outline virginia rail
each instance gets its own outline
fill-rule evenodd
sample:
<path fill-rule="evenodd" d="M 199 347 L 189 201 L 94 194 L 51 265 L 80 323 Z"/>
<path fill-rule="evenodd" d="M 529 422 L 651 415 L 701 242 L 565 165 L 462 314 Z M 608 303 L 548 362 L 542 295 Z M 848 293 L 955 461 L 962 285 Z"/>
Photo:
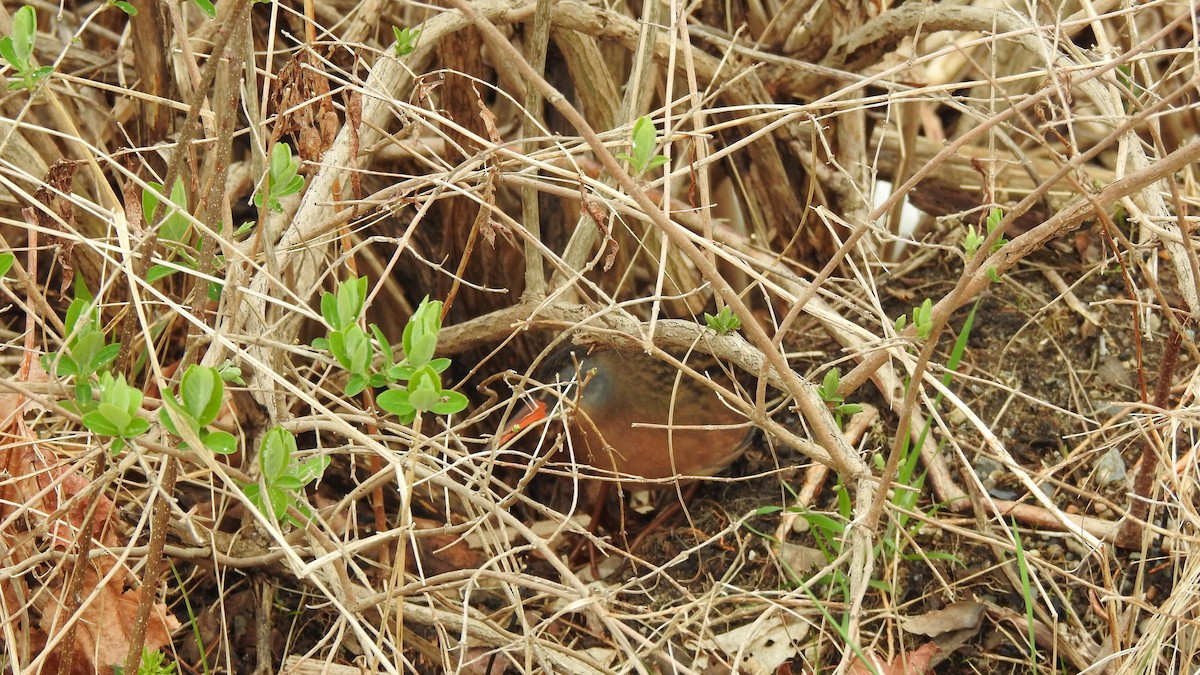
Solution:
<path fill-rule="evenodd" d="M 594 468 L 594 475 L 618 479 L 628 489 L 664 488 L 674 484 L 671 478 L 712 476 L 723 470 L 741 455 L 750 440 L 750 430 L 744 417 L 725 404 L 715 392 L 677 369 L 644 353 L 610 350 L 587 352 L 583 348 L 575 347 L 552 352 L 538 371 L 538 379 L 548 384 L 559 383 L 558 397 L 549 391 L 538 397 L 500 440 L 506 441 L 525 428 L 548 417 L 561 399 L 568 412 L 566 416 L 574 461 Z"/>

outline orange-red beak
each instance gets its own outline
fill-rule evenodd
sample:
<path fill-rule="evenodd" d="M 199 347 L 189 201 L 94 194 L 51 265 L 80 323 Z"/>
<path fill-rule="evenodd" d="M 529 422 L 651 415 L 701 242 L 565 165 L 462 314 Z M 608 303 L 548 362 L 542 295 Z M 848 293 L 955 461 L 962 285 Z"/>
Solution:
<path fill-rule="evenodd" d="M 522 431 L 532 425 L 547 418 L 549 410 L 547 405 L 544 401 L 534 400 L 529 406 L 527 412 L 515 421 L 500 438 L 499 445 L 504 445 Z"/>

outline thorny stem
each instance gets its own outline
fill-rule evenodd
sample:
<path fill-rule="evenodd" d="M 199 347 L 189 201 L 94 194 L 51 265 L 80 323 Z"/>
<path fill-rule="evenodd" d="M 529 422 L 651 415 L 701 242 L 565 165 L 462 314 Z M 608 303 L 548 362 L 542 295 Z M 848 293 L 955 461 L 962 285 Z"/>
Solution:
<path fill-rule="evenodd" d="M 1142 453 L 1136 467 L 1134 481 L 1134 493 L 1130 502 L 1128 515 L 1117 537 L 1117 543 L 1123 547 L 1136 548 L 1141 537 L 1142 525 L 1148 514 L 1153 482 L 1159 465 L 1156 447 L 1162 445 L 1152 441 L 1158 438 L 1158 429 L 1152 427 L 1149 431 L 1150 437 L 1143 442 Z M 1153 405 L 1165 410 L 1169 402 L 1170 390 L 1177 364 L 1182 341 L 1182 332 L 1173 328 L 1166 342 L 1159 370 Z"/>

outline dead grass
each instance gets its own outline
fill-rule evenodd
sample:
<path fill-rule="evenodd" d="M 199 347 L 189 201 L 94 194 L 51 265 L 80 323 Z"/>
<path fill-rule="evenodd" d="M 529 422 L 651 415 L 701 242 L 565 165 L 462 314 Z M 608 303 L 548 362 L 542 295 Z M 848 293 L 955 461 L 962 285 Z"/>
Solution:
<path fill-rule="evenodd" d="M 56 69 L 36 91 L 9 90 L 0 101 L 0 245 L 17 255 L 4 281 L 0 605 L 4 672 L 102 672 L 158 648 L 184 672 L 850 672 L 1193 672 L 1200 664 L 1194 609 L 1200 563 L 1189 554 L 1197 535 L 1193 315 L 1200 311 L 1193 239 L 1197 194 L 1196 29 L 1192 7 L 1179 1 L 1069 5 L 802 2 L 600 5 L 569 1 L 449 0 L 442 6 L 370 2 L 268 3 L 222 0 L 214 22 L 190 4 L 141 2 L 135 18 L 100 3 L 39 6 L 35 59 Z M 592 494 L 548 454 L 555 437 L 494 447 L 525 380 L 542 348 L 562 340 L 651 352 L 666 360 L 692 351 L 713 356 L 740 375 L 739 409 L 763 436 L 727 475 L 706 482 L 681 515 L 639 539 L 649 520 L 615 498 L 597 534 L 586 528 Z M 345 397 L 346 372 L 310 342 L 323 334 L 318 295 L 355 273 L 371 279 L 368 317 L 397 345 L 407 317 L 425 294 L 448 303 L 438 352 L 455 361 L 444 380 L 472 398 L 465 413 L 402 425 L 361 396 Z M 98 300 L 104 333 L 122 349 L 111 367 L 141 388 L 151 429 L 118 456 L 69 409 L 73 380 L 41 370 L 38 356 L 61 351 L 76 276 Z M 319 515 L 304 529 L 273 523 L 246 502 L 262 434 L 279 425 L 296 434 L 302 458 L 331 457 L 320 486 L 305 495 Z M 185 449 L 157 423 L 157 407 L 190 363 L 243 369 L 216 425 L 239 438 L 239 453 L 226 457 Z M 188 196 L 188 267 L 141 214 L 142 192 L 181 179 Z M 305 161 L 305 188 L 277 213 L 250 205 L 274 143 L 287 141 Z M 638 116 L 654 119 L 666 168 L 633 177 L 619 160 Z M 868 408 L 840 425 L 815 389 L 831 366 L 841 370 L 840 396 Z M 718 337 L 699 317 L 727 305 L 744 321 L 741 333 Z M 969 257 L 962 243 L 996 208 L 1003 221 Z M 391 26 L 420 27 L 416 51 L 397 57 Z M 956 374 L 945 370 L 970 309 L 978 308 Z M 911 311 L 932 299 L 929 338 L 916 337 Z M 597 548 L 597 569 L 566 554 L 581 538 Z M 151 266 L 174 261 L 180 272 L 149 283 Z M 8 2 L 0 33 L 13 31 Z M 922 211 L 909 223 L 903 199 Z"/>

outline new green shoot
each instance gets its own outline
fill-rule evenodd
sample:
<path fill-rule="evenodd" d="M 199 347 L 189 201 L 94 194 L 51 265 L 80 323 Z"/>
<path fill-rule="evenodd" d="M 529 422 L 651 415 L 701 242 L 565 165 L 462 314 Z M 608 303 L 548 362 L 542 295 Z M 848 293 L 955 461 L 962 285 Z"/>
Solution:
<path fill-rule="evenodd" d="M 654 154 L 657 136 L 655 126 L 649 117 L 643 116 L 635 122 L 631 136 L 631 153 L 620 153 L 616 157 L 629 162 L 635 175 L 639 176 L 667 162 L 667 157 Z"/>

